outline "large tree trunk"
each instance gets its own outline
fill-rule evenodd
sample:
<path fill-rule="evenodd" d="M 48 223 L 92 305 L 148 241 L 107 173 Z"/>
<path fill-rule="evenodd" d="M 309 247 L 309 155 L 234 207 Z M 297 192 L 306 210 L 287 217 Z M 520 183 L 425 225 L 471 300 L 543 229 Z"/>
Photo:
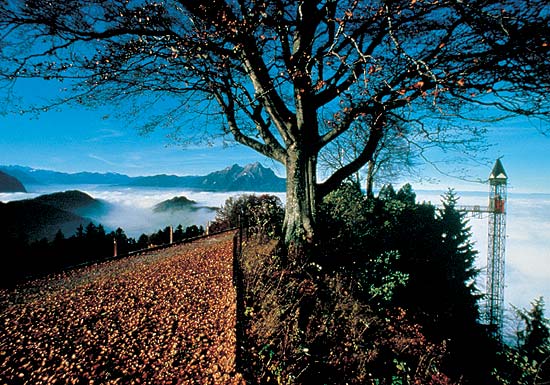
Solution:
<path fill-rule="evenodd" d="M 314 155 L 307 155 L 305 151 L 298 147 L 293 151 L 289 151 L 287 158 L 286 167 L 287 184 L 284 229 L 285 242 L 289 249 L 289 257 L 298 259 L 307 255 L 308 251 L 315 244 L 315 219 L 317 206 L 316 203 L 316 175 L 317 157 Z"/>

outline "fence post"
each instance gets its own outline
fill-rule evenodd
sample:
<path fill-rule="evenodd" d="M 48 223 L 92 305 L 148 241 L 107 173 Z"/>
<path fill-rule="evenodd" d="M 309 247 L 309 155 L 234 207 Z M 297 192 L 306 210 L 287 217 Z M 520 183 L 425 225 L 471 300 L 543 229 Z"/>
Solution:
<path fill-rule="evenodd" d="M 115 237 L 113 240 L 113 256 L 116 257 L 117 257 L 117 242 Z"/>
<path fill-rule="evenodd" d="M 238 230 L 239 238 L 239 251 L 240 253 L 242 249 L 243 237 L 243 227 L 242 220 L 242 216 L 241 213 L 238 217 L 238 221 L 239 231 Z"/>
<path fill-rule="evenodd" d="M 172 244 L 173 242 L 173 228 L 171 224 L 169 227 L 169 244 Z"/>

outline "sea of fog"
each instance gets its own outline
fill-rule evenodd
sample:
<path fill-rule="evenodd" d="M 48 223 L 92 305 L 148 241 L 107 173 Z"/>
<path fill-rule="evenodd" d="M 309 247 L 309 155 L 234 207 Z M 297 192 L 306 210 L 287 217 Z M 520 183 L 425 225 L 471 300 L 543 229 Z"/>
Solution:
<path fill-rule="evenodd" d="M 245 192 L 206 192 L 194 191 L 178 188 L 121 187 L 117 186 L 95 185 L 54 185 L 44 186 L 32 185 L 27 187 L 29 193 L 0 193 L 0 201 L 4 202 L 32 198 L 45 194 L 62 191 L 73 190 L 78 190 L 86 193 L 94 198 L 106 202 L 109 208 L 108 213 L 92 218 L 110 230 L 122 228 L 128 236 L 136 238 L 143 233 L 150 234 L 171 225 L 175 228 L 179 223 L 184 227 L 194 225 L 206 227 L 207 223 L 213 220 L 216 214 L 214 210 L 207 208 L 218 208 L 222 206 L 228 197 L 251 193 Z M 199 210 L 155 212 L 153 207 L 160 202 L 180 196 L 184 196 L 196 202 L 197 206 L 205 208 Z M 284 199 L 284 193 L 276 193 L 276 195 Z"/>
<path fill-rule="evenodd" d="M 509 310 L 512 305 L 521 308 L 529 308 L 531 301 L 540 296 L 544 297 L 550 308 L 550 194 L 523 194 L 510 192 L 508 196 L 508 209 L 506 221 L 506 273 L 505 302 Z M 42 194 L 75 189 L 83 191 L 110 204 L 110 212 L 96 219 L 109 229 L 123 228 L 130 237 L 137 237 L 143 233 L 151 233 L 170 225 L 205 225 L 214 218 L 216 212 L 209 210 L 181 213 L 155 213 L 152 208 L 158 203 L 176 196 L 185 196 L 206 207 L 221 207 L 228 197 L 240 195 L 246 192 L 220 193 L 202 192 L 173 188 L 135 188 L 84 185 L 86 186 L 30 186 L 31 193 L 0 194 L 0 202 L 35 197 Z M 482 218 L 469 218 L 473 240 L 478 251 L 477 266 L 482 271 L 477 285 L 481 290 L 485 289 L 485 272 L 487 255 L 488 219 L 486 215 Z M 457 192 L 460 198 L 458 204 L 487 206 L 488 202 L 488 192 Z M 416 190 L 417 200 L 439 204 L 444 191 L 428 191 Z M 284 201 L 284 192 L 276 194 Z M 511 317 L 512 312 L 508 310 L 507 315 Z"/>

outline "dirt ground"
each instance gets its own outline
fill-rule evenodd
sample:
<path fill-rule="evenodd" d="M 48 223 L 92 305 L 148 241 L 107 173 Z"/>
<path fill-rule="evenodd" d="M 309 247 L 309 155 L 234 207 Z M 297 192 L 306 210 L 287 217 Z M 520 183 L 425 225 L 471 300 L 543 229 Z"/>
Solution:
<path fill-rule="evenodd" d="M 226 233 L 194 242 L 84 268 L 30 282 L 14 289 L 0 291 L 0 384 L 244 384 L 241 375 L 235 372 L 235 329 L 236 315 L 235 290 L 232 283 L 232 233 Z"/>

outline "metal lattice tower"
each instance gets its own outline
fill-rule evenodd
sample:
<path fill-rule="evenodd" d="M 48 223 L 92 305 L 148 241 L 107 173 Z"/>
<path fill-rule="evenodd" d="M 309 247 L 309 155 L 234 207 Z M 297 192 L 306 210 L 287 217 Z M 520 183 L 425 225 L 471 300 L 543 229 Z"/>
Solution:
<path fill-rule="evenodd" d="M 503 326 L 504 300 L 505 272 L 505 251 L 506 229 L 507 182 L 508 177 L 499 159 L 498 158 L 489 177 L 490 193 L 489 192 L 488 222 L 488 241 L 486 299 L 485 320 L 494 336 L 500 339 Z"/>

